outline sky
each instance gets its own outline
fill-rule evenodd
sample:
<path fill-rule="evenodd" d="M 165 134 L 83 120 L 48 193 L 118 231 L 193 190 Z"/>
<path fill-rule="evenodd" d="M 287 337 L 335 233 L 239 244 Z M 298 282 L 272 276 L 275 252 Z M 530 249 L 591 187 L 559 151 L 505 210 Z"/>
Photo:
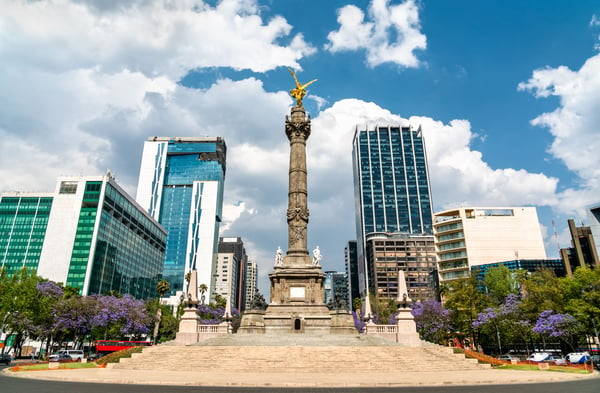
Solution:
<path fill-rule="evenodd" d="M 320 247 L 323 270 L 344 270 L 344 246 L 356 237 L 351 158 L 353 132 L 357 125 L 398 124 L 421 127 L 426 142 L 434 211 L 466 206 L 536 206 L 549 259 L 558 257 L 558 247 L 569 247 L 567 218 L 588 225 L 585 207 L 600 200 L 600 5 L 599 1 L 435 0 L 233 0 L 211 1 L 175 0 L 4 0 L 0 2 L 0 191 L 52 191 L 60 175 L 101 175 L 110 170 L 124 189 L 135 196 L 143 143 L 149 136 L 222 136 L 228 146 L 222 236 L 242 236 L 250 259 L 258 263 L 261 291 L 268 296 L 268 280 L 278 247 L 287 248 L 286 220 L 289 148 L 283 121 L 294 103 L 288 92 L 295 85 L 286 67 L 293 67 L 302 83 L 318 78 L 309 88 L 303 104 L 312 117 L 312 133 L 307 143 L 309 209 L 308 248 Z"/>

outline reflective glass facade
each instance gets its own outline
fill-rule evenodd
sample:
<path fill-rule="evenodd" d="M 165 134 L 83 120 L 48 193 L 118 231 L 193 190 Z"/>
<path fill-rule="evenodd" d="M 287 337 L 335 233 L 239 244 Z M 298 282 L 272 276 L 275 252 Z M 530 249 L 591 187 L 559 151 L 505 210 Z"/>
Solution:
<path fill-rule="evenodd" d="M 361 295 L 368 285 L 372 290 L 392 294 L 392 290 L 376 287 L 381 280 L 371 281 L 371 274 L 375 274 L 377 267 L 373 265 L 366 266 L 377 262 L 377 258 L 369 258 L 367 254 L 374 255 L 374 250 L 366 250 L 374 244 L 366 240 L 371 234 L 378 234 L 410 237 L 415 235 L 428 236 L 433 234 L 433 221 L 432 206 L 425 146 L 421 129 L 414 130 L 410 127 L 392 126 L 378 126 L 373 129 L 357 129 L 353 141 L 353 158 L 357 235 L 357 251 L 359 263 L 359 284 Z M 428 275 L 431 269 L 428 262 L 422 273 Z M 396 271 L 404 265 L 399 261 L 395 266 Z M 389 282 L 390 289 L 398 284 Z"/>
<path fill-rule="evenodd" d="M 143 299 L 156 296 L 155 286 L 162 272 L 166 239 L 166 231 L 119 187 L 111 176 L 60 177 L 54 193 L 31 195 L 16 193 L 4 193 L 0 199 L 0 260 L 11 274 L 25 266 L 32 269 L 42 277 L 77 288 L 82 295 L 103 294 L 113 291 Z"/>
<path fill-rule="evenodd" d="M 2 196 L 0 200 L 0 264 L 11 276 L 23 268 L 37 270 L 38 265 L 53 201 L 53 197 L 29 196 Z"/>
<path fill-rule="evenodd" d="M 138 202 L 143 206 L 158 220 L 168 233 L 164 263 L 163 278 L 170 282 L 170 291 L 166 296 L 172 296 L 178 291 L 185 290 L 185 272 L 190 269 L 198 269 L 200 282 L 212 288 L 213 280 L 209 278 L 214 274 L 218 237 L 218 230 L 222 212 L 223 188 L 225 173 L 225 163 L 226 147 L 223 139 L 210 137 L 202 138 L 152 137 L 145 143 L 138 187 Z M 218 184 L 216 192 L 204 182 L 214 182 Z M 213 204 L 212 209 L 206 209 L 207 204 Z M 212 227 L 207 231 L 200 230 L 209 226 Z M 202 249 L 211 248 L 202 254 Z"/>
<path fill-rule="evenodd" d="M 470 267 L 471 274 L 476 275 L 479 288 L 483 291 L 485 291 L 485 276 L 490 269 L 501 266 L 507 267 L 512 272 L 519 270 L 525 270 L 531 273 L 535 272 L 541 269 L 550 269 L 555 273 L 557 277 L 564 277 L 566 273 L 565 265 L 561 259 L 534 259 L 530 260 L 513 260 L 474 266 Z"/>
<path fill-rule="evenodd" d="M 97 234 L 95 238 L 95 244 L 89 282 L 88 294 L 103 294 L 114 291 L 124 294 L 130 294 L 136 298 L 143 299 L 156 296 L 155 288 L 163 268 L 163 260 L 166 244 L 166 233 L 153 221 L 126 198 L 120 190 L 107 183 L 102 200 Z M 95 190 L 96 186 L 95 182 L 87 182 L 86 187 L 86 193 L 93 199 L 93 192 L 87 193 L 88 189 Z M 85 205 L 92 202 L 83 198 L 82 213 L 86 209 Z M 71 277 L 72 262 L 69 273 L 69 280 L 77 280 L 77 277 Z"/>
<path fill-rule="evenodd" d="M 420 129 L 415 131 L 407 127 L 378 127 L 374 130 L 357 130 L 354 142 L 354 152 L 355 186 L 360 204 L 360 220 L 363 234 L 378 232 L 417 234 L 432 234 L 432 212 L 427 165 L 424 143 Z"/>

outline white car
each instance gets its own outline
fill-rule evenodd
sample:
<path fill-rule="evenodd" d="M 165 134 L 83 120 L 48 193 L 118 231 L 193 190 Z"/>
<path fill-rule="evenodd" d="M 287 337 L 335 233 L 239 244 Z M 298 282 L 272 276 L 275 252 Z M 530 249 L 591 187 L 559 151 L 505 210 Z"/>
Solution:
<path fill-rule="evenodd" d="M 567 361 L 573 364 L 583 364 L 588 362 L 592 359 L 591 358 L 590 354 L 587 352 L 572 352 L 567 355 L 566 358 Z"/>
<path fill-rule="evenodd" d="M 554 355 L 552 355 L 546 362 L 555 364 L 556 365 L 568 365 L 569 362 L 564 358 L 560 356 Z"/>
<path fill-rule="evenodd" d="M 544 362 L 550 359 L 552 355 L 550 353 L 544 352 L 535 352 L 537 353 L 532 353 L 527 359 L 527 361 L 532 362 Z"/>

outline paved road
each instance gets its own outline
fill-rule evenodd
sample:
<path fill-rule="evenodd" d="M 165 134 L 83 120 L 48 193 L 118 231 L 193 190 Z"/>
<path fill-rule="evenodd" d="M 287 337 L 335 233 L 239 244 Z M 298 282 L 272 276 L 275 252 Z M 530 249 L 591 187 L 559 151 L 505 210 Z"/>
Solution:
<path fill-rule="evenodd" d="M 397 392 L 404 393 L 408 392 L 427 393 L 479 393 L 483 392 L 496 393 L 563 393 L 567 392 L 582 393 L 596 393 L 600 391 L 600 378 L 595 378 L 569 382 L 561 382 L 532 384 L 461 386 L 422 387 L 340 388 L 308 388 L 230 387 L 166 386 L 110 384 L 50 381 L 11 377 L 0 374 L 0 392 L 21 393 L 140 393 L 223 393 L 227 392 L 274 393 L 339 393 L 343 392 L 356 393 L 388 393 Z M 1 370 L 5 366 L 0 366 Z"/>

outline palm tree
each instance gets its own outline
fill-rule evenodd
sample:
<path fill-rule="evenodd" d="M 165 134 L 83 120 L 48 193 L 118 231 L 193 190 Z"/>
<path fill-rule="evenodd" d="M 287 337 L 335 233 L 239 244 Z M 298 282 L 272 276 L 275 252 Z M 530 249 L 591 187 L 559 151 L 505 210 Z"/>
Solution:
<path fill-rule="evenodd" d="M 160 302 L 160 298 L 158 301 L 155 322 L 154 333 L 153 338 L 154 336 L 154 344 L 156 344 L 159 330 L 160 323 L 162 316 L 162 311 Z M 159 298 L 164 296 L 170 289 L 170 284 L 167 280 L 161 279 L 156 286 L 156 290 L 159 294 Z"/>
<path fill-rule="evenodd" d="M 163 297 L 165 293 L 167 293 L 170 289 L 170 283 L 166 280 L 165 279 L 161 279 L 157 284 L 156 287 L 156 292 L 158 292 L 159 296 L 159 297 Z"/>
<path fill-rule="evenodd" d="M 200 283 L 199 290 L 201 294 L 201 299 L 203 305 L 205 300 L 205 295 L 204 295 L 208 289 L 207 285 L 205 284 L 201 284 Z"/>

